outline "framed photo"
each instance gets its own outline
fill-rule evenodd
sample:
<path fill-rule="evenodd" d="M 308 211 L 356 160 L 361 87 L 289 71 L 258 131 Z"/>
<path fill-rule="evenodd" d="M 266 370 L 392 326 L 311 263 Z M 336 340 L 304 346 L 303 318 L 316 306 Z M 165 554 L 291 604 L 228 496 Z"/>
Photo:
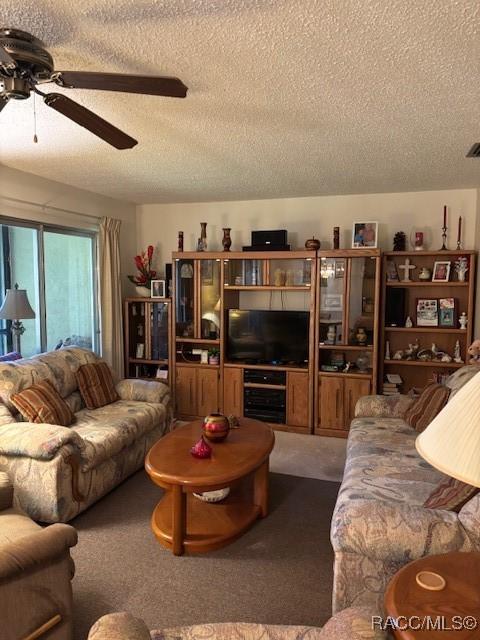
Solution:
<path fill-rule="evenodd" d="M 166 284 L 165 280 L 151 280 L 151 298 L 165 298 L 166 296 L 165 294 Z"/>
<path fill-rule="evenodd" d="M 334 274 L 336 279 L 343 278 L 344 278 L 345 268 L 345 261 L 343 260 L 335 260 L 334 267 Z"/>
<path fill-rule="evenodd" d="M 378 245 L 378 222 L 355 222 L 353 226 L 352 239 L 352 248 L 376 248 Z"/>
<path fill-rule="evenodd" d="M 417 326 L 438 326 L 439 322 L 438 305 L 438 299 L 417 299 L 416 314 L 416 322 Z"/>
<path fill-rule="evenodd" d="M 457 326 L 456 309 L 456 304 L 454 298 L 441 298 L 439 301 L 439 327 L 445 327 L 454 328 Z"/>
<path fill-rule="evenodd" d="M 321 304 L 323 309 L 331 311 L 343 311 L 343 294 L 323 294 L 322 297 Z"/>
<path fill-rule="evenodd" d="M 451 263 L 450 261 L 435 261 L 433 271 L 432 282 L 448 282 L 450 277 Z"/>

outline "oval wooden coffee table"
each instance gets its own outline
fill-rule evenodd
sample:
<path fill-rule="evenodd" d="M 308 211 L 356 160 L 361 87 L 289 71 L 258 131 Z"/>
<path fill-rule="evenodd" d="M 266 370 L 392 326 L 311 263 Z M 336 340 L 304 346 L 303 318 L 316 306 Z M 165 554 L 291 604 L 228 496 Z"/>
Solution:
<path fill-rule="evenodd" d="M 268 489 L 269 455 L 274 445 L 273 429 L 261 422 L 245 418 L 240 420 L 240 428 L 232 429 L 224 442 L 212 444 L 212 457 L 208 459 L 197 459 L 191 455 L 190 448 L 200 439 L 202 421 L 195 421 L 179 427 L 159 440 L 151 449 L 146 458 L 145 467 L 152 480 L 166 491 L 153 513 L 151 523 L 153 531 L 159 542 L 176 555 L 181 555 L 185 552 L 206 552 L 222 547 L 240 536 L 257 518 L 266 516 L 268 511 Z M 191 494 L 228 487 L 232 488 L 229 496 L 221 502 L 212 504 L 201 501 Z"/>

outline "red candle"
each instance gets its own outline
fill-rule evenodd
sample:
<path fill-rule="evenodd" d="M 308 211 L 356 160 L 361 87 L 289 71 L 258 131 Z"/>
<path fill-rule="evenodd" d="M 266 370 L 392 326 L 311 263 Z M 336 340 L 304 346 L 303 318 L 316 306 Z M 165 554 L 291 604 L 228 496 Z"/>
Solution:
<path fill-rule="evenodd" d="M 447 226 L 447 207 L 448 206 L 444 205 L 444 212 L 443 227 L 446 228 Z"/>
<path fill-rule="evenodd" d="M 461 241 L 462 220 L 462 218 L 460 215 L 458 222 L 458 230 L 457 243 L 460 243 Z"/>

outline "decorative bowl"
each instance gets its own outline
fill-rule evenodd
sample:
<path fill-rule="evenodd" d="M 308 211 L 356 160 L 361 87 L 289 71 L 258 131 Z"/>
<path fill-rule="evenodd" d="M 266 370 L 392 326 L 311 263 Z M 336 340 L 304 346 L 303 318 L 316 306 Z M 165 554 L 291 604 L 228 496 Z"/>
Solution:
<path fill-rule="evenodd" d="M 227 417 L 218 413 L 212 413 L 205 417 L 202 428 L 204 436 L 208 439 L 214 442 L 221 442 L 226 438 L 230 429 L 229 421 Z"/>
<path fill-rule="evenodd" d="M 311 238 L 306 240 L 305 244 L 305 248 L 308 250 L 312 250 L 314 251 L 319 250 L 321 246 L 321 242 L 317 239 L 314 237 Z"/>
<path fill-rule="evenodd" d="M 215 503 L 219 502 L 223 500 L 228 496 L 231 488 L 227 487 L 219 490 L 197 493 L 192 493 L 196 498 L 202 501 L 210 503 Z"/>

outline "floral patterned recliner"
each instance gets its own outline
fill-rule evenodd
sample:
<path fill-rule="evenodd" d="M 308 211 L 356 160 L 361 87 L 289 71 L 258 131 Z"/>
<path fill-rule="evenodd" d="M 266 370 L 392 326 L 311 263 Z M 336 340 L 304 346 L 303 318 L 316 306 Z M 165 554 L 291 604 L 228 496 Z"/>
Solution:
<path fill-rule="evenodd" d="M 51 523 L 68 521 L 99 499 L 131 474 L 143 466 L 145 456 L 151 446 L 171 428 L 173 417 L 168 386 L 160 382 L 124 379 L 115 384 L 120 400 L 95 410 L 86 409 L 78 390 L 75 373 L 81 365 L 102 360 L 91 351 L 77 347 L 68 347 L 29 358 L 0 364 L 0 470 L 6 471 L 15 487 L 15 502 L 34 520 Z M 19 421 L 9 397 L 45 378 L 51 383 L 68 404 L 75 415 L 75 422 L 68 427 Z"/>
<path fill-rule="evenodd" d="M 367 396 L 360 399 L 356 407 L 356 418 L 352 421 L 347 446 L 347 458 L 344 476 L 333 515 L 331 529 L 331 541 L 335 552 L 333 602 L 333 613 L 352 606 L 368 606 L 378 614 L 382 614 L 384 593 L 390 579 L 402 566 L 420 557 L 453 551 L 480 551 L 480 493 L 473 497 L 458 513 L 424 508 L 423 503 L 445 476 L 428 464 L 415 450 L 415 441 L 418 433 L 403 420 L 403 415 L 413 400 L 406 396 Z M 450 376 L 446 383 L 451 389 L 450 398 L 474 375 L 480 371 L 479 366 L 465 366 Z"/>

